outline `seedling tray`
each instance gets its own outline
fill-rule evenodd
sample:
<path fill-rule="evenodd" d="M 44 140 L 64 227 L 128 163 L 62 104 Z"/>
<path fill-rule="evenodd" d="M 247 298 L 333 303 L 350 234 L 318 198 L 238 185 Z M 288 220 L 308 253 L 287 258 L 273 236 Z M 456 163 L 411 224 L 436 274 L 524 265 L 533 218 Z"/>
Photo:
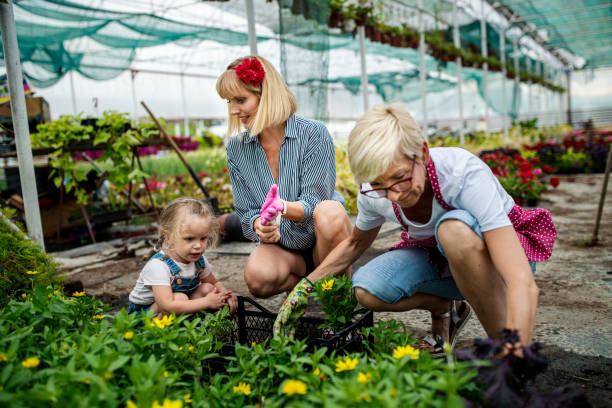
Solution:
<path fill-rule="evenodd" d="M 319 347 L 326 347 L 330 351 L 360 352 L 365 350 L 366 337 L 361 332 L 361 327 L 373 327 L 373 313 L 366 309 L 359 309 L 353 313 L 353 322 L 345 328 L 335 332 L 320 327 L 325 319 L 310 317 L 303 317 L 299 319 L 297 324 L 295 338 L 301 340 L 305 339 L 309 350 Z M 245 344 L 260 343 L 273 337 L 273 325 L 278 315 L 269 311 L 251 298 L 238 296 L 238 308 L 232 317 L 234 328 L 229 331 L 228 335 L 229 345 L 237 343 Z"/>

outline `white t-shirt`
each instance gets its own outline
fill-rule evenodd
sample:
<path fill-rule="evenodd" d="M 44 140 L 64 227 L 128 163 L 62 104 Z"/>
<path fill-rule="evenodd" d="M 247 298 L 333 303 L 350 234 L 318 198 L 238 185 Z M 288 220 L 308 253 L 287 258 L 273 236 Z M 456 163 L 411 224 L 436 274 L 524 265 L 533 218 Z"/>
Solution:
<path fill-rule="evenodd" d="M 455 208 L 465 210 L 472 214 L 478 221 L 483 232 L 507 226 L 512 225 L 507 215 L 514 206 L 514 200 L 503 188 L 486 163 L 465 149 L 450 147 L 430 148 L 430 154 L 435 166 L 442 197 L 446 203 Z M 370 198 L 359 193 L 357 202 L 358 208 L 358 215 L 356 221 L 356 226 L 363 231 L 370 230 L 383 224 L 386 219 L 399 223 L 394 213 L 391 200 Z M 410 237 L 416 239 L 425 239 L 434 236 L 434 228 L 440 217 L 447 211 L 433 198 L 431 219 L 425 224 L 408 221 L 401 210 L 400 215 L 407 226 Z"/>
<path fill-rule="evenodd" d="M 171 279 L 172 275 L 168 266 L 165 262 L 160 259 L 150 259 L 145 265 L 141 272 L 134 288 L 129 295 L 129 301 L 136 304 L 142 305 L 146 305 L 154 303 L 154 298 L 152 286 L 171 286 Z M 173 260 L 180 269 L 179 275 L 184 278 L 193 278 L 196 273 L 195 261 L 187 264 Z M 205 268 L 200 277 L 204 278 L 210 275 L 212 271 L 212 267 L 208 260 L 204 257 L 205 263 Z"/>

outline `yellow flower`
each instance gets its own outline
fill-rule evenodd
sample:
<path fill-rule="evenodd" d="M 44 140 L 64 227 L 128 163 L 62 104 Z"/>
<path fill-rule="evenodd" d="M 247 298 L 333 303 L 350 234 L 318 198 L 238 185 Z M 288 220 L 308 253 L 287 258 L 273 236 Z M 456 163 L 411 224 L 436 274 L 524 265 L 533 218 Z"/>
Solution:
<path fill-rule="evenodd" d="M 27 294 L 26 293 L 22 293 L 21 297 L 22 295 L 22 298 L 25 298 L 23 299 L 27 298 Z"/>
<path fill-rule="evenodd" d="M 184 350 L 183 349 L 183 346 L 181 346 L 177 349 L 180 351 Z"/>
<path fill-rule="evenodd" d="M 320 370 L 317 366 L 313 371 L 313 375 L 314 374 L 318 376 L 320 375 Z"/>
<path fill-rule="evenodd" d="M 6 362 L 7 360 L 7 358 L 5 354 L 4 353 L 0 353 L 0 362 Z"/>
<path fill-rule="evenodd" d="M 452 352 L 452 348 L 450 344 L 449 343 L 445 343 L 443 347 L 443 349 L 446 354 L 450 354 Z"/>
<path fill-rule="evenodd" d="M 165 315 L 160 319 L 156 317 L 153 318 L 153 323 L 158 327 L 162 329 L 166 327 L 171 325 L 174 319 L 174 317 L 170 315 Z"/>
<path fill-rule="evenodd" d="M 165 399 L 162 405 L 160 405 L 156 400 L 151 407 L 156 408 L 182 408 L 183 406 L 183 401 L 181 400 L 173 400 Z"/>
<path fill-rule="evenodd" d="M 104 377 L 106 380 L 110 380 L 113 376 L 113 373 L 109 371 L 107 371 L 106 373 L 105 371 Z"/>
<path fill-rule="evenodd" d="M 398 346 L 394 351 L 394 356 L 396 359 L 400 359 L 405 356 L 409 355 L 411 360 L 412 359 L 418 359 L 419 355 L 419 350 L 414 349 L 414 348 L 409 345 L 405 346 Z"/>
<path fill-rule="evenodd" d="M 22 361 L 21 365 L 27 368 L 32 368 L 36 367 L 40 364 L 40 360 L 39 359 L 35 357 L 32 357 Z"/>
<path fill-rule="evenodd" d="M 389 390 L 389 393 L 391 397 L 395 397 L 397 393 L 397 390 L 394 388 L 393 388 Z"/>
<path fill-rule="evenodd" d="M 26 274 L 31 275 L 35 275 L 39 273 L 38 271 L 26 271 Z"/>
<path fill-rule="evenodd" d="M 191 397 L 191 394 L 189 393 L 187 394 L 185 394 L 183 398 L 186 404 L 187 403 L 191 403 L 193 401 Z"/>
<path fill-rule="evenodd" d="M 85 296 L 85 292 L 83 291 L 79 292 L 77 291 L 72 294 L 73 297 L 80 297 Z"/>
<path fill-rule="evenodd" d="M 68 350 L 69 348 L 70 347 L 66 344 L 64 344 L 63 347 L 64 350 Z"/>
<path fill-rule="evenodd" d="M 336 372 L 349 371 L 355 369 L 359 361 L 355 358 L 351 359 L 348 355 L 342 360 L 340 360 L 336 362 Z"/>
<path fill-rule="evenodd" d="M 238 385 L 233 387 L 233 392 L 236 393 L 242 393 L 247 396 L 251 394 L 251 389 L 250 384 L 245 383 L 243 382 L 239 382 Z"/>
<path fill-rule="evenodd" d="M 126 333 L 125 331 L 124 338 L 127 340 L 131 340 L 133 338 L 134 334 L 132 331 L 127 331 Z"/>
<path fill-rule="evenodd" d="M 371 373 L 361 373 L 361 371 L 358 375 L 357 380 L 360 383 L 364 383 L 362 384 L 369 383 L 371 380 Z"/>
<path fill-rule="evenodd" d="M 93 319 L 97 319 L 100 320 L 105 318 L 105 316 L 103 315 L 97 315 L 99 314 L 95 315 L 94 314 Z"/>
<path fill-rule="evenodd" d="M 368 403 L 372 401 L 370 396 L 369 395 L 365 395 L 361 394 L 356 398 L 356 402 L 364 402 L 362 401 L 368 402 Z"/>
<path fill-rule="evenodd" d="M 191 345 L 189 345 L 188 350 L 189 352 L 190 350 L 190 352 L 195 350 L 195 347 Z"/>
<path fill-rule="evenodd" d="M 138 407 L 135 403 L 130 400 L 129 399 L 126 403 L 126 408 L 138 408 Z"/>
<path fill-rule="evenodd" d="M 165 371 L 164 370 L 163 375 L 166 379 L 167 378 L 169 374 L 167 373 L 169 372 Z"/>
<path fill-rule="evenodd" d="M 54 290 L 53 295 L 57 295 L 59 292 L 59 290 Z"/>
<path fill-rule="evenodd" d="M 298 380 L 289 380 L 283 385 L 282 392 L 283 393 L 287 395 L 293 395 L 298 394 L 302 395 L 306 394 L 307 389 L 307 385 L 303 382 Z"/>
<path fill-rule="evenodd" d="M 323 291 L 331 290 L 334 284 L 334 279 L 328 279 L 323 282 L 321 286 Z"/>

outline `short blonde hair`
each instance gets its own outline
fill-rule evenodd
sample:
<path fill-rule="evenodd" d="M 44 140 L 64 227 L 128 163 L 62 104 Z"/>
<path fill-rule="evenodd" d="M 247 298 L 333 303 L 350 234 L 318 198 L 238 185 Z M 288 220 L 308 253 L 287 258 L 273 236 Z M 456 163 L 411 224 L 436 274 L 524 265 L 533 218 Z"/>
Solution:
<path fill-rule="evenodd" d="M 249 133 L 254 136 L 269 127 L 282 124 L 297 111 L 297 105 L 296 98 L 278 72 L 270 62 L 260 56 L 247 56 L 233 61 L 226 69 L 217 80 L 216 89 L 221 98 L 230 100 L 246 90 L 255 94 L 260 97 L 258 109 Z M 256 58 L 263 65 L 265 76 L 261 85 L 256 86 L 250 83 L 245 83 L 237 77 L 235 69 L 242 61 L 249 58 Z M 241 132 L 240 118 L 232 116 L 228 105 L 228 129 L 227 138 Z"/>
<path fill-rule="evenodd" d="M 379 105 L 367 112 L 359 119 L 349 135 L 348 146 L 348 156 L 351 169 L 358 183 L 371 182 L 386 171 L 399 153 L 409 157 L 420 157 L 423 145 L 424 139 L 418 125 L 410 113 L 399 104 Z"/>
<path fill-rule="evenodd" d="M 162 211 L 160 215 L 158 236 L 158 240 L 156 246 L 156 250 L 166 249 L 168 246 L 165 235 L 172 237 L 179 234 L 184 224 L 183 219 L 190 216 L 197 216 L 206 218 L 210 220 L 211 225 L 209 233 L 208 244 L 211 248 L 217 244 L 219 227 L 218 221 L 210 205 L 199 199 L 185 197 L 181 197 L 174 200 L 166 207 Z"/>

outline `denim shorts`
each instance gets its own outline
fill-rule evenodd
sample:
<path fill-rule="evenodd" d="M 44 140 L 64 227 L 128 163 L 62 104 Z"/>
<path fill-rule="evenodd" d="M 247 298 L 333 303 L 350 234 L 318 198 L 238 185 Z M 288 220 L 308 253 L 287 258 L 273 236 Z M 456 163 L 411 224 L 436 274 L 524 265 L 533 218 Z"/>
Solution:
<path fill-rule="evenodd" d="M 429 256 L 427 250 L 420 248 L 403 248 L 390 251 L 373 259 L 354 273 L 352 280 L 352 286 L 362 288 L 388 304 L 392 304 L 404 297 L 410 297 L 419 292 L 430 294 L 441 297 L 459 300 L 464 299 L 450 273 L 444 273 L 441 278 L 437 268 L 429 262 Z M 443 215 L 437 223 L 435 227 L 438 249 L 444 255 L 437 236 L 438 227 L 442 221 L 450 219 L 460 220 L 470 227 L 480 238 L 484 239 L 479 225 L 475 217 L 465 210 L 451 210 Z M 535 262 L 529 261 L 533 273 L 535 273 Z"/>

